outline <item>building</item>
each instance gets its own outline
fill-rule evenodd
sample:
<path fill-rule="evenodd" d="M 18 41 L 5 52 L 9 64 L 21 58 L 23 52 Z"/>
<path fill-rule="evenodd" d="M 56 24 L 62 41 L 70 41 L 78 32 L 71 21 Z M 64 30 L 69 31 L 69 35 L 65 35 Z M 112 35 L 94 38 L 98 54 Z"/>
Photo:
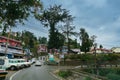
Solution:
<path fill-rule="evenodd" d="M 113 52 L 109 49 L 97 48 L 96 49 L 96 53 L 111 53 Z M 91 49 L 90 52 L 93 53 L 95 52 L 95 49 Z"/>
<path fill-rule="evenodd" d="M 16 40 L 12 39 L 2 36 L 0 36 L 0 55 L 2 55 L 2 53 L 3 53 L 9 57 L 11 58 L 18 57 L 23 57 L 24 55 L 24 51 L 23 51 L 21 42 Z"/>
<path fill-rule="evenodd" d="M 120 47 L 115 47 L 111 48 L 112 52 L 115 53 L 120 53 Z"/>
<path fill-rule="evenodd" d="M 38 47 L 38 52 L 37 50 L 38 53 L 43 52 L 47 52 L 47 45 L 45 44 L 40 44 Z"/>

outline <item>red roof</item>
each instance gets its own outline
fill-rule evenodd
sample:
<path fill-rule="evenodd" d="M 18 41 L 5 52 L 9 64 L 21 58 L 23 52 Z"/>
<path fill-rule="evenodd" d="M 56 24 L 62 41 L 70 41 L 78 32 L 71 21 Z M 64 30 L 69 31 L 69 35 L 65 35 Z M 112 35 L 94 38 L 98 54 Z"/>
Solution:
<path fill-rule="evenodd" d="M 9 41 L 13 41 L 19 43 L 21 43 L 21 41 L 19 41 L 12 39 L 10 39 L 9 37 Z M 7 40 L 8 38 L 3 36 L 0 36 L 0 38 L 6 39 Z M 5 42 L 6 42 L 6 41 L 2 41 Z"/>

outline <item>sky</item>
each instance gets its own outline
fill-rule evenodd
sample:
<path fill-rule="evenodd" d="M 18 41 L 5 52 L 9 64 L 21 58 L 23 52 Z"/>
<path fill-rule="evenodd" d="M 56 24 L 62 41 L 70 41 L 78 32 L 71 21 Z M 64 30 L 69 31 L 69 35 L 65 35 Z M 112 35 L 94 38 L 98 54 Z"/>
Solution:
<path fill-rule="evenodd" d="M 85 28 L 85 29 L 90 36 L 95 35 L 97 36 L 96 41 L 99 47 L 100 44 L 103 45 L 103 48 L 109 48 L 116 47 L 120 47 L 120 37 L 119 39 L 120 33 L 119 35 L 120 29 L 120 0 L 41 0 L 44 8 L 47 8 L 51 5 L 57 4 L 58 5 L 62 5 L 62 8 L 69 10 L 70 14 L 75 17 L 73 24 L 74 24 L 76 28 L 75 29 L 76 32 L 80 32 L 80 28 Z M 27 30 L 33 32 L 35 36 L 39 37 L 39 36 L 43 37 L 48 37 L 49 33 L 48 30 L 49 29 L 42 26 L 44 25 L 41 25 L 40 21 L 35 20 L 32 16 L 28 18 L 28 21 L 24 22 L 27 24 L 23 25 L 18 25 L 15 29 L 14 27 L 13 31 L 18 31 Z M 74 39 L 77 37 L 71 37 Z M 79 38 L 80 37 L 76 38 L 79 39 Z"/>

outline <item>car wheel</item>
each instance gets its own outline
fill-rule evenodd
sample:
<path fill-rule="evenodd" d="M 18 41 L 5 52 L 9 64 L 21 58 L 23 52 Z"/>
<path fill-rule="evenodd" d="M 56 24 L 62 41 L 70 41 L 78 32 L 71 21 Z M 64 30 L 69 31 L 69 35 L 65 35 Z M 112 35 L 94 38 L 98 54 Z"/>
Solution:
<path fill-rule="evenodd" d="M 16 70 L 16 67 L 15 66 L 11 66 L 10 69 L 11 70 Z"/>

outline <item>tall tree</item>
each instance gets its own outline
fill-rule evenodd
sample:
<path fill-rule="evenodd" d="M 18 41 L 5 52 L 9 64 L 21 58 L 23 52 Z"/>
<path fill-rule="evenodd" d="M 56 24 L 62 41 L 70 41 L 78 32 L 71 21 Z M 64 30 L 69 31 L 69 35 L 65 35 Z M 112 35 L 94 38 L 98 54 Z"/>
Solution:
<path fill-rule="evenodd" d="M 55 42 L 58 42 L 56 41 L 57 35 L 55 34 L 57 29 L 56 28 L 55 26 L 60 22 L 64 22 L 66 18 L 71 17 L 71 15 L 69 15 L 69 11 L 65 10 L 67 9 L 62 9 L 60 4 L 59 6 L 55 5 L 53 5 L 55 6 L 50 6 L 50 8 L 44 10 L 42 15 L 37 15 L 36 18 L 37 18 L 41 21 L 44 26 L 49 26 L 50 28 L 49 32 L 49 36 L 48 47 L 49 49 L 56 48 L 56 46 Z"/>
<path fill-rule="evenodd" d="M 92 35 L 90 41 L 91 39 L 91 44 L 92 42 L 91 46 L 93 46 L 95 43 L 97 36 L 96 35 Z"/>
<path fill-rule="evenodd" d="M 69 54 L 70 48 L 70 39 L 69 38 L 70 36 L 75 34 L 75 32 L 73 31 L 75 28 L 76 27 L 72 25 L 73 21 L 73 18 L 75 17 L 70 17 L 65 20 L 65 25 L 62 27 L 61 28 L 66 37 L 67 41 L 68 52 Z"/>
<path fill-rule="evenodd" d="M 83 27 L 82 29 L 81 27 L 80 31 L 80 35 L 81 45 L 81 49 L 80 47 L 81 51 L 85 52 L 85 53 L 89 51 L 91 46 L 91 40 L 89 39 L 89 35 L 88 34 Z"/>
<path fill-rule="evenodd" d="M 22 40 L 24 41 L 21 41 L 25 43 L 25 46 L 23 47 L 29 48 L 33 48 L 34 46 L 34 41 L 37 41 L 37 38 L 33 35 L 34 34 L 28 31 L 24 31 L 23 33 L 22 31 L 22 36 L 20 37 L 24 38 Z"/>
<path fill-rule="evenodd" d="M 58 31 L 58 30 L 55 32 L 57 36 L 56 39 L 57 42 L 55 42 L 57 50 L 58 49 L 60 49 L 64 44 L 65 40 L 65 36 L 59 32 Z"/>
<path fill-rule="evenodd" d="M 5 25 L 10 26 L 12 27 L 16 25 L 16 23 L 19 23 L 17 22 L 22 23 L 23 23 L 24 20 L 28 20 L 27 19 L 30 14 L 37 13 L 36 9 L 38 9 L 38 12 L 40 10 L 42 6 L 40 0 L 0 0 L 0 22 L 2 25 L 5 31 L 8 27 L 4 27 Z"/>
<path fill-rule="evenodd" d="M 21 38 L 23 43 L 24 43 L 23 47 L 26 48 L 30 49 L 30 50 L 33 54 L 34 55 L 38 56 L 37 55 L 38 44 L 39 45 L 37 38 L 34 36 L 34 34 L 28 31 L 23 31 L 22 34 Z"/>

